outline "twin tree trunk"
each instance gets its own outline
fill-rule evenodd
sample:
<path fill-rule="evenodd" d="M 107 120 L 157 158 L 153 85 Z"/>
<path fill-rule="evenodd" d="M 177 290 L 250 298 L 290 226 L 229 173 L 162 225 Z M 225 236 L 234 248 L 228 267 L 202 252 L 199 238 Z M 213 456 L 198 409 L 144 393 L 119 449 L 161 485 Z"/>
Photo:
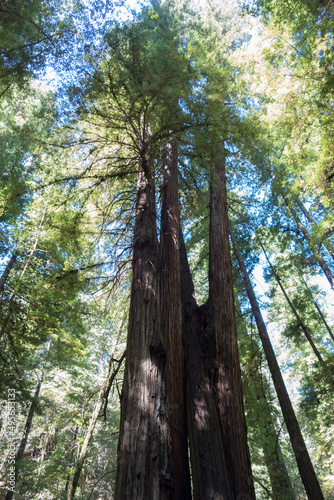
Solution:
<path fill-rule="evenodd" d="M 165 379 L 166 352 L 163 343 L 161 324 L 161 312 L 160 308 L 158 246 L 156 220 L 155 191 L 152 166 L 149 153 L 144 151 L 141 158 L 137 189 L 136 216 L 134 234 L 131 293 L 125 369 L 121 403 L 121 418 L 115 491 L 115 500 L 140 499 L 167 499 L 175 497 L 174 473 L 169 462 L 169 445 L 170 441 L 169 424 Z"/>
<path fill-rule="evenodd" d="M 191 498 L 190 477 L 188 455 L 188 439 L 192 467 L 193 493 L 194 499 L 255 500 L 247 441 L 235 323 L 224 167 L 224 155 L 220 154 L 212 173 L 210 248 L 210 297 L 206 306 L 199 308 L 194 298 L 192 281 L 179 223 L 177 148 L 176 140 L 172 135 L 166 144 L 162 192 L 160 246 L 157 237 L 154 179 L 154 169 L 148 147 L 142 151 L 137 189 L 137 199 L 133 249 L 132 280 L 125 373 L 121 402 L 121 419 L 115 493 L 115 500 L 136 499 L 166 499 L 185 500 Z"/>

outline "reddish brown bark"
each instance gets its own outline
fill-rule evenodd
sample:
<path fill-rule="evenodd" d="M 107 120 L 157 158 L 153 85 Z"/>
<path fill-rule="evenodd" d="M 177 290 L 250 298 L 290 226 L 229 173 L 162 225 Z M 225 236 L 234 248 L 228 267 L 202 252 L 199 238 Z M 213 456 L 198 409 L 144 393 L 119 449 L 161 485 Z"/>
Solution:
<path fill-rule="evenodd" d="M 128 334 L 126 352 L 127 352 L 121 405 L 121 418 L 115 493 L 115 500 L 171 499 L 174 494 L 174 481 L 169 469 L 167 444 L 168 440 L 168 420 L 164 379 L 165 363 L 165 352 L 162 340 L 158 282 L 158 244 L 157 239 L 154 184 L 150 162 L 143 157 L 138 180 L 136 214 L 133 249 L 132 279 Z"/>
<path fill-rule="evenodd" d="M 209 304 L 213 317 L 213 324 L 216 342 L 216 360 L 217 364 L 216 387 L 217 401 L 222 431 L 222 436 L 229 476 L 234 494 L 236 499 L 255 499 L 255 495 L 247 439 L 247 434 L 243 403 L 241 376 L 238 350 L 232 275 L 232 269 L 230 251 L 225 166 L 224 149 L 222 144 L 221 149 L 213 168 L 211 184 L 210 217 L 210 251 L 209 274 Z"/>
<path fill-rule="evenodd" d="M 185 391 L 184 357 L 182 337 L 181 300 L 179 239 L 178 174 L 178 157 L 176 139 L 172 136 L 166 144 L 163 178 L 161 218 L 160 260 L 161 280 L 161 312 L 163 339 L 166 352 L 166 380 L 171 440 L 170 460 L 175 473 L 175 499 L 186 500 L 191 498 L 191 490 L 188 457 L 187 429 L 186 420 Z"/>
<path fill-rule="evenodd" d="M 187 402 L 189 443 L 193 485 L 193 494 L 194 500 L 222 499 L 227 500 L 234 499 L 228 476 L 218 414 L 216 404 L 211 375 L 215 353 L 215 340 L 213 334 L 207 328 L 203 332 L 203 325 L 205 321 L 205 310 L 199 308 L 194 297 L 194 288 L 188 264 L 186 251 L 181 234 L 180 243 L 181 269 L 181 281 L 182 303 L 184 315 L 183 324 L 186 346 Z"/>

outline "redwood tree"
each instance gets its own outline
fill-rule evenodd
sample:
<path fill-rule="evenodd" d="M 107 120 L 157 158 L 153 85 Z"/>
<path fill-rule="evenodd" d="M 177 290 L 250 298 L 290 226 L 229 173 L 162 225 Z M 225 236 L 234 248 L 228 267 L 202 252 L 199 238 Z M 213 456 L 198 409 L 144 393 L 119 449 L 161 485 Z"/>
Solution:
<path fill-rule="evenodd" d="M 164 499 L 173 498 L 174 490 L 174 481 L 168 458 L 169 427 L 166 397 L 165 374 L 166 351 L 163 345 L 160 310 L 158 263 L 158 246 L 156 222 L 155 189 L 149 147 L 144 152 L 140 162 L 140 170 L 138 176 L 136 216 L 134 233 L 131 296 L 125 370 L 121 403 L 121 422 L 119 442 L 115 500 L 154 498 Z"/>

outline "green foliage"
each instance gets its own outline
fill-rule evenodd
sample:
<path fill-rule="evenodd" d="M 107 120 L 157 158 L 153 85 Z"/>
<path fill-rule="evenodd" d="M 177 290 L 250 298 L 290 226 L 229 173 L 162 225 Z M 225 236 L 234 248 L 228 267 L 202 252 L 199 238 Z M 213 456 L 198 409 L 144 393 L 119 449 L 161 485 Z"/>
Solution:
<path fill-rule="evenodd" d="M 0 38 L 1 42 L 0 59 L 0 96 L 4 95 L 13 84 L 23 86 L 32 73 L 35 73 L 43 67 L 52 53 L 64 50 L 62 44 L 66 43 L 66 39 L 73 31 L 73 25 L 69 17 L 64 16 L 66 7 L 62 1 L 54 0 L 23 0 L 19 4 L 13 0 L 2 0 L 1 7 Z"/>
<path fill-rule="evenodd" d="M 135 198 L 139 158 L 152 158 L 159 214 L 163 147 L 170 134 L 177 136 L 180 168 L 179 193 L 181 215 L 198 301 L 205 303 L 208 293 L 209 178 L 211 166 L 222 143 L 225 149 L 229 190 L 229 211 L 250 273 L 262 261 L 259 234 L 296 310 L 308 325 L 328 368 L 319 367 L 267 265 L 266 276 L 270 286 L 266 302 L 269 327 L 275 327 L 284 368 L 301 383 L 301 411 L 318 470 L 331 498 L 332 425 L 331 421 L 333 348 L 302 278 L 309 284 L 318 273 L 312 253 L 285 204 L 284 197 L 296 205 L 296 199 L 307 205 L 316 222 L 309 223 L 298 209 L 314 246 L 321 249 L 333 233 L 332 192 L 332 20 L 328 5 L 319 6 L 316 2 L 258 2 L 258 11 L 264 16 L 266 40 L 259 60 L 252 59 L 249 31 L 233 3 L 224 3 L 225 13 L 214 2 L 200 11 L 187 3 L 178 10 L 171 2 L 150 4 L 126 21 L 112 22 L 112 8 L 104 1 L 93 15 L 93 5 L 33 1 L 18 6 L 10 1 L 1 3 L 0 39 L 2 43 L 0 123 L 1 262 L 3 270 L 13 252 L 18 254 L 1 293 L 0 324 L 5 326 L 1 340 L 0 368 L 3 399 L 9 386 L 16 389 L 20 399 L 17 436 L 21 434 L 41 366 L 46 341 L 52 339 L 45 378 L 21 470 L 20 497 L 40 496 L 46 499 L 65 497 L 66 483 L 84 437 L 110 356 L 120 358 L 125 346 Z M 282 419 L 258 343 L 238 270 L 234 270 L 235 290 L 241 309 L 239 313 L 240 348 L 250 445 L 259 498 L 268 498 L 267 490 L 275 494 L 267 462 L 284 458 L 296 492 L 303 494 L 290 447 L 282 428 Z M 121 373 L 110 392 L 106 421 L 99 418 L 79 486 L 81 497 L 112 496 L 116 463 Z M 29 77 L 53 59 L 57 72 L 73 66 L 78 69 L 68 94 L 55 94 Z M 318 285 L 312 285 L 312 295 L 322 307 L 325 297 Z M 283 456 L 276 451 L 279 440 Z M 101 7 L 106 19 L 101 22 Z"/>

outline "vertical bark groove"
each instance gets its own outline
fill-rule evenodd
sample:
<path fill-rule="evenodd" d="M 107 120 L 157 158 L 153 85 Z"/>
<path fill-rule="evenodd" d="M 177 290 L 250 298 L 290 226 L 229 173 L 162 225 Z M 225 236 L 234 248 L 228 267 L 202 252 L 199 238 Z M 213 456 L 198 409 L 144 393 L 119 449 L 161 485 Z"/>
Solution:
<path fill-rule="evenodd" d="M 213 166 L 210 193 L 210 220 L 209 303 L 212 312 L 216 343 L 217 377 L 216 383 L 217 401 L 222 429 L 222 436 L 228 467 L 229 475 L 234 493 L 236 499 L 255 499 L 255 494 L 251 469 L 243 404 L 241 374 L 238 350 L 232 275 L 232 267 L 230 254 L 225 163 L 224 146 L 222 142 Z"/>
<path fill-rule="evenodd" d="M 232 491 L 228 475 L 214 391 L 209 374 L 208 364 L 214 360 L 215 352 L 215 341 L 212 330 L 210 336 L 205 340 L 202 329 L 204 311 L 199 308 L 194 297 L 194 288 L 188 263 L 186 250 L 181 232 L 180 237 L 181 286 L 183 313 L 183 324 L 186 348 L 187 400 L 188 428 L 191 466 L 192 464 L 193 492 L 194 500 L 206 500 L 217 499 L 231 500 L 235 498 Z M 210 350 L 210 354 L 206 354 L 205 350 Z"/>
<path fill-rule="evenodd" d="M 165 147 L 165 156 L 163 178 L 161 218 L 160 258 L 161 280 L 160 288 L 161 294 L 161 314 L 163 339 L 166 352 L 166 368 L 167 400 L 169 411 L 171 441 L 170 460 L 175 471 L 175 499 L 186 500 L 191 498 L 190 475 L 188 461 L 187 427 L 186 422 L 184 359 L 182 336 L 180 265 L 179 244 L 179 217 L 178 194 L 178 155 L 176 138 L 171 135 Z"/>
<path fill-rule="evenodd" d="M 165 351 L 162 343 L 158 277 L 158 249 L 156 221 L 154 182 L 150 162 L 147 158 L 142 158 L 138 180 L 135 228 L 134 235 L 131 295 L 125 369 L 121 407 L 121 419 L 115 492 L 115 500 L 173 499 L 174 479 L 169 470 L 167 445 L 168 441 L 168 420 L 164 379 L 165 363 Z"/>

